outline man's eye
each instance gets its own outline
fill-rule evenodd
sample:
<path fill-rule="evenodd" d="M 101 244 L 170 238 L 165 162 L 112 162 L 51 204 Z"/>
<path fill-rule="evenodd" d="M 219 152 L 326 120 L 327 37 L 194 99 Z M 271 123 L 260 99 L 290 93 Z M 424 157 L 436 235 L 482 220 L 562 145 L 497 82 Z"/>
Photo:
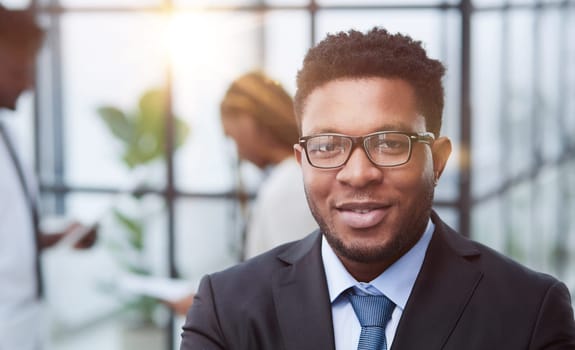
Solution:
<path fill-rule="evenodd" d="M 401 140 L 380 140 L 373 148 L 376 152 L 383 153 L 392 153 L 403 152 L 409 148 L 409 142 Z"/>
<path fill-rule="evenodd" d="M 338 153 L 342 151 L 342 147 L 334 143 L 323 143 L 321 144 L 317 144 L 312 147 L 311 147 L 310 151 L 316 153 L 327 154 Z"/>
<path fill-rule="evenodd" d="M 405 146 L 405 143 L 400 141 L 396 141 L 390 140 L 388 141 L 383 141 L 379 143 L 378 147 L 384 149 L 394 149 L 401 148 Z"/>
<path fill-rule="evenodd" d="M 323 152 L 332 152 L 337 150 L 337 148 L 335 144 L 331 143 L 327 143 L 319 146 L 318 151 Z"/>
<path fill-rule="evenodd" d="M 334 142 L 334 140 L 320 140 L 320 142 L 313 142 L 308 145 L 308 151 L 312 156 L 317 157 L 322 157 L 324 158 L 329 157 L 333 157 L 342 154 L 345 150 L 345 146 L 340 142 Z"/>

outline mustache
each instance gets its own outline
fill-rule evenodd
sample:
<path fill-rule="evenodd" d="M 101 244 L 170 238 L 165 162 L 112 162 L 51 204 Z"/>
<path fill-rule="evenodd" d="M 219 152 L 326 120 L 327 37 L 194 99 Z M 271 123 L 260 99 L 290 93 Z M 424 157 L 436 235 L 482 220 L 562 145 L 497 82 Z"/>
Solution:
<path fill-rule="evenodd" d="M 377 199 L 374 196 L 372 191 L 367 191 L 361 190 L 363 191 L 354 191 L 347 193 L 342 197 L 344 197 L 351 200 L 358 201 L 368 201 Z"/>

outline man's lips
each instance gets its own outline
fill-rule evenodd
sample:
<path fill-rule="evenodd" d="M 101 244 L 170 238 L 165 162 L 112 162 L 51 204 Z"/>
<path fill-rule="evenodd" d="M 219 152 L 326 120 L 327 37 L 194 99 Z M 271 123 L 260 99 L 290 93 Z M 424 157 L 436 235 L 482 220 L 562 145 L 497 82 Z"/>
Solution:
<path fill-rule="evenodd" d="M 336 206 L 338 212 L 341 220 L 346 225 L 355 229 L 363 229 L 375 226 L 381 222 L 386 214 L 391 205 L 382 203 L 370 202 L 360 203 L 362 202 L 352 202 L 348 203 L 344 203 Z"/>

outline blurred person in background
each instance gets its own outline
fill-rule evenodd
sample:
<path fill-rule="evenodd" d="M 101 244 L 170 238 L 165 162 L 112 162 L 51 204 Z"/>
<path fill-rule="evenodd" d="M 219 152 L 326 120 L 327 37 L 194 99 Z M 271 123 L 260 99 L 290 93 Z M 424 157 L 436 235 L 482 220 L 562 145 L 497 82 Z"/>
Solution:
<path fill-rule="evenodd" d="M 265 177 L 257 193 L 255 204 L 248 220 L 244 251 L 244 258 L 250 258 L 281 244 L 301 238 L 317 228 L 317 224 L 310 212 L 305 196 L 301 171 L 294 155 L 293 146 L 298 140 L 298 129 L 293 110 L 293 99 L 279 83 L 261 72 L 254 71 L 241 76 L 232 82 L 224 96 L 220 106 L 221 118 L 224 133 L 235 142 L 239 158 L 251 162 L 265 173 Z M 193 295 L 175 303 L 168 303 L 178 314 L 185 315 L 193 299 Z"/>
<path fill-rule="evenodd" d="M 228 89 L 221 103 L 221 119 L 225 134 L 235 142 L 240 159 L 249 161 L 265 172 L 265 178 L 258 191 L 255 205 L 248 222 L 245 247 L 245 258 L 250 258 L 283 243 L 299 239 L 317 228 L 317 224 L 310 213 L 305 197 L 301 172 L 293 152 L 293 146 L 299 137 L 297 125 L 293 111 L 293 102 L 291 97 L 279 83 L 260 72 L 250 72 L 236 79 Z"/>
<path fill-rule="evenodd" d="M 22 166 L 15 149 L 12 135 L 8 129 L 7 110 L 15 110 L 18 99 L 22 93 L 32 86 L 36 56 L 42 42 L 43 31 L 36 23 L 32 12 L 28 10 L 9 10 L 0 5 L 0 350 L 34 350 L 41 349 L 45 334 L 42 306 L 43 293 L 40 260 L 40 253 L 43 249 L 54 245 L 65 236 L 82 234 L 74 244 L 75 248 L 88 248 L 95 242 L 96 228 L 87 228 L 76 222 L 70 224 L 60 232 L 46 233 L 39 231 L 39 218 L 35 201 L 35 181 Z"/>

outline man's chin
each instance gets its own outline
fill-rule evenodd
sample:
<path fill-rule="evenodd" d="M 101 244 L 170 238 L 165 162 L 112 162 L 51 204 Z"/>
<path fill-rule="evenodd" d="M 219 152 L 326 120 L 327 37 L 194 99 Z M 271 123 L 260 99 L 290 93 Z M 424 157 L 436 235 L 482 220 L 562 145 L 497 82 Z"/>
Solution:
<path fill-rule="evenodd" d="M 349 260 L 361 263 L 371 263 L 384 261 L 392 259 L 397 251 L 397 248 L 393 242 L 386 244 L 382 244 L 380 240 L 373 242 L 365 240 L 360 242 L 345 241 L 338 237 L 328 234 L 327 233 L 326 238 L 332 247 L 337 253 L 339 255 L 344 257 Z"/>

